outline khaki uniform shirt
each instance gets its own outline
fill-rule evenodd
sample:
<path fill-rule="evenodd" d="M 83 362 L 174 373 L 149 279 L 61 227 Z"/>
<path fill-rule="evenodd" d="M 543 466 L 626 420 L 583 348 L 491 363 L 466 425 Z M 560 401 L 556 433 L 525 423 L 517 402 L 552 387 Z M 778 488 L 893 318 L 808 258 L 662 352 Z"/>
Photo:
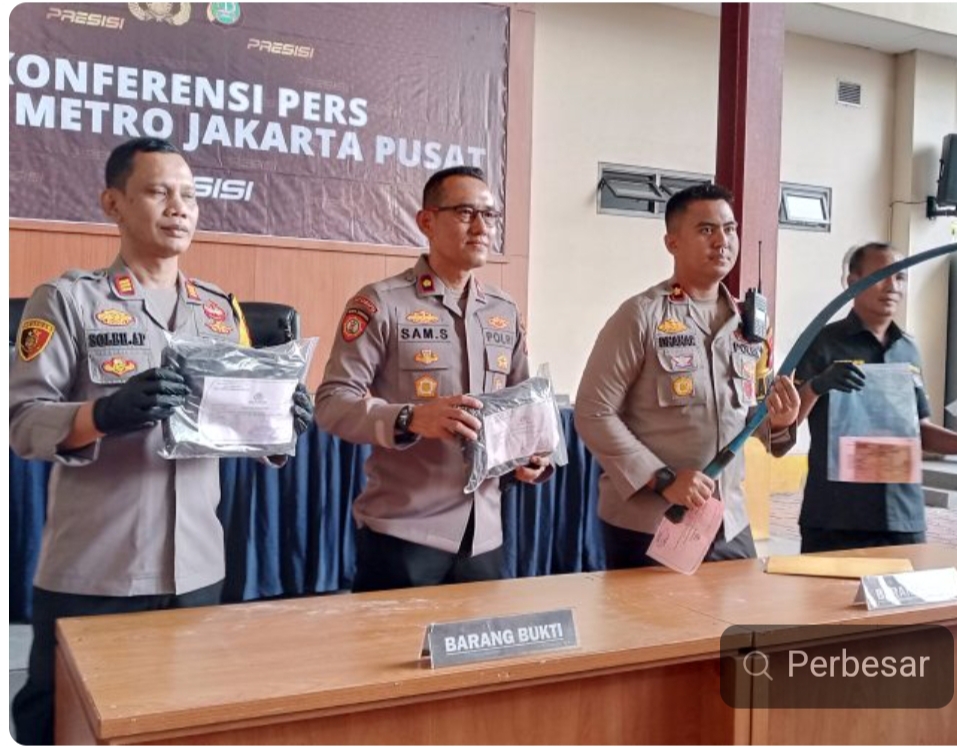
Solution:
<path fill-rule="evenodd" d="M 398 413 L 405 404 L 424 404 L 436 397 L 493 391 L 519 383 L 529 377 L 524 335 L 515 303 L 499 289 L 480 285 L 474 275 L 468 285 L 464 314 L 422 255 L 413 269 L 363 288 L 347 305 L 316 399 L 316 418 L 320 427 L 349 441 L 375 445 L 366 464 L 367 486 L 352 508 L 358 526 L 452 553 L 460 549 L 474 496 L 465 494 L 466 464 L 458 439 L 418 439 L 409 446 L 396 445 L 394 427 Z M 486 480 L 474 494 L 475 520 L 473 555 L 493 550 L 503 542 L 498 478 Z"/>
<path fill-rule="evenodd" d="M 119 258 L 108 270 L 71 271 L 37 288 L 26 306 L 18 337 L 18 354 L 12 364 L 10 388 L 10 437 L 12 449 L 23 458 L 55 461 L 49 483 L 47 515 L 35 584 L 42 589 L 68 593 L 115 596 L 184 593 L 218 582 L 225 576 L 223 536 L 216 512 L 220 496 L 218 459 L 166 460 L 157 455 L 163 445 L 160 425 L 105 437 L 85 448 L 64 453 L 58 447 L 69 433 L 81 403 L 107 395 L 133 376 L 161 364 L 162 352 L 167 346 L 168 323 L 145 297 L 134 276 Z M 221 289 L 198 280 L 189 280 L 180 275 L 174 324 L 177 332 L 196 336 L 245 342 L 245 324 Z"/>
<path fill-rule="evenodd" d="M 720 291 L 733 315 L 714 335 L 709 348 L 705 341 L 712 331 L 696 320 L 690 299 L 669 281 L 658 285 L 624 302 L 608 321 L 598 337 L 583 374 L 575 404 L 576 429 L 604 470 L 599 482 L 599 516 L 617 527 L 653 534 L 671 503 L 645 486 L 660 467 L 701 469 L 743 429 L 749 412 L 765 382 L 760 380 L 767 360 L 765 345 L 746 342 L 741 332 L 741 321 L 734 299 L 722 284 Z M 744 476 L 744 457 L 739 453 L 718 477 L 716 494 L 724 503 L 724 534 L 729 541 L 749 524 L 741 482 Z M 772 441 L 772 452 L 783 453 L 794 442 L 791 431 Z"/>

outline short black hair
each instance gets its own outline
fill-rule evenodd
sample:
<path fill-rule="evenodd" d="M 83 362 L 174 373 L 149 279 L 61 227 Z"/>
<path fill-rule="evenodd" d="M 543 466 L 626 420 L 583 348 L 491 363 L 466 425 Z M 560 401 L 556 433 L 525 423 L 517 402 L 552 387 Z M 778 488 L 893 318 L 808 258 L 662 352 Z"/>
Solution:
<path fill-rule="evenodd" d="M 134 158 L 137 153 L 151 153 L 155 152 L 179 154 L 179 150 L 167 140 L 159 138 L 143 137 L 130 140 L 118 146 L 113 150 L 108 158 L 105 169 L 105 184 L 109 188 L 125 189 L 126 182 L 132 170 Z"/>
<path fill-rule="evenodd" d="M 872 251 L 883 251 L 895 252 L 897 251 L 894 246 L 886 242 L 873 241 L 862 244 L 851 250 L 847 259 L 847 275 L 852 275 L 859 276 L 867 254 Z"/>
<path fill-rule="evenodd" d="M 435 172 L 428 180 L 424 186 L 422 200 L 422 208 L 439 206 L 442 199 L 442 185 L 448 178 L 463 176 L 477 179 L 487 185 L 486 175 L 482 169 L 477 167 L 461 165 L 448 168 Z"/>
<path fill-rule="evenodd" d="M 720 185 L 707 183 L 702 183 L 684 189 L 672 195 L 667 202 L 665 210 L 665 218 L 666 226 L 670 229 L 675 218 L 686 210 L 691 203 L 699 201 L 710 201 L 723 200 L 733 207 L 733 194 L 726 188 Z"/>

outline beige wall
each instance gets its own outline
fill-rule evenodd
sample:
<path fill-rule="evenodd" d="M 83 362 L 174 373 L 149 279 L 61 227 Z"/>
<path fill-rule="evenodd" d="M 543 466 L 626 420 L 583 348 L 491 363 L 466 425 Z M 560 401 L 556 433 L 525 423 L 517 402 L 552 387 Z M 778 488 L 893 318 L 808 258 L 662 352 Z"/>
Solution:
<path fill-rule="evenodd" d="M 804 231 L 786 228 L 779 229 L 776 358 L 781 361 L 807 323 L 822 307 L 842 290 L 841 271 L 844 255 L 851 246 L 870 240 L 889 240 L 894 114 L 894 57 L 850 45 L 843 45 L 789 33 L 786 40 L 782 137 L 781 181 L 832 187 L 832 225 L 830 233 Z M 837 79 L 862 84 L 862 105 L 859 109 L 835 103 Z"/>
<path fill-rule="evenodd" d="M 957 132 L 957 60 L 924 52 L 913 52 L 897 57 L 897 80 L 896 153 L 894 182 L 893 241 L 905 254 L 912 254 L 957 240 L 957 220 L 945 217 L 927 220 L 925 201 L 927 196 L 936 194 L 941 146 L 944 135 Z M 935 422 L 942 422 L 944 401 L 947 336 L 948 258 L 920 264 L 910 271 L 905 312 L 902 316 L 908 330 L 915 336 L 923 358 L 925 383 Z"/>
<path fill-rule="evenodd" d="M 606 318 L 623 300 L 670 275 L 671 259 L 662 245 L 663 223 L 660 219 L 598 215 L 594 204 L 599 161 L 714 173 L 717 110 L 718 19 L 676 9 L 652 5 L 573 5 L 536 5 L 530 292 L 531 351 L 534 363 L 549 361 L 559 391 L 573 394 L 596 335 Z M 847 247 L 859 240 L 888 237 L 892 146 L 894 66 L 891 56 L 853 47 L 788 34 L 784 83 L 782 180 L 830 186 L 834 192 L 834 229 L 828 234 L 784 230 L 779 236 L 777 354 L 779 362 L 809 318 L 840 290 L 840 262 Z M 856 110 L 834 104 L 838 77 L 863 84 L 864 107 Z"/>
<path fill-rule="evenodd" d="M 529 307 L 533 363 L 549 361 L 558 392 L 573 394 L 599 327 L 624 299 L 669 276 L 672 262 L 662 242 L 663 220 L 596 214 L 596 193 L 599 161 L 708 173 L 714 172 L 717 109 L 718 41 L 716 19 L 656 5 L 544 4 L 536 6 L 535 61 Z"/>
<path fill-rule="evenodd" d="M 891 2 L 889 3 L 823 3 L 830 6 L 844 10 L 913 26 L 919 29 L 957 35 L 957 15 L 953 2 Z"/>

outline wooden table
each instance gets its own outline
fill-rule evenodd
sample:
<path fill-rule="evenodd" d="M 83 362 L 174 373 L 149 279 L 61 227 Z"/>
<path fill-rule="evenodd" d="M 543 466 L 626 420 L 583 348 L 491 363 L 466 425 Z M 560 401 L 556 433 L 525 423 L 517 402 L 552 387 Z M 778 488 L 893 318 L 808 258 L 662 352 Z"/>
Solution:
<path fill-rule="evenodd" d="M 852 605 L 856 581 L 765 575 L 758 560 L 707 564 L 692 578 L 657 569 L 545 577 L 400 591 L 252 603 L 198 609 L 62 620 L 58 625 L 56 734 L 59 743 L 248 744 L 455 743 L 737 743 L 954 742 L 957 738 L 957 706 L 934 711 L 860 713 L 732 708 L 722 701 L 719 690 L 721 637 L 729 625 L 848 623 L 941 623 L 957 630 L 957 604 L 872 613 Z M 564 608 L 573 607 L 581 646 L 575 649 L 433 671 L 418 657 L 427 623 Z M 855 553 L 911 557 L 916 569 L 957 565 L 957 548 L 916 546 Z M 740 649 L 752 644 L 751 636 L 741 636 Z M 752 677 L 739 685 L 750 689 Z"/>

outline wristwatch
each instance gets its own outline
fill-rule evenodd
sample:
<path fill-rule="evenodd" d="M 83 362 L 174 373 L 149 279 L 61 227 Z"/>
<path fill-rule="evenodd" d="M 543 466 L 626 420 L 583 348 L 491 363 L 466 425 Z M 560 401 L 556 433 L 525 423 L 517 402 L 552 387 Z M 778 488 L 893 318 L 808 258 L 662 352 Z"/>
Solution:
<path fill-rule="evenodd" d="M 655 482 L 654 487 L 654 491 L 660 494 L 676 481 L 676 473 L 669 467 L 666 466 L 661 468 L 654 473 Z"/>
<path fill-rule="evenodd" d="M 395 422 L 395 431 L 397 436 L 406 437 L 413 435 L 410 430 L 413 416 L 413 409 L 412 405 L 405 405 L 400 409 Z"/>

